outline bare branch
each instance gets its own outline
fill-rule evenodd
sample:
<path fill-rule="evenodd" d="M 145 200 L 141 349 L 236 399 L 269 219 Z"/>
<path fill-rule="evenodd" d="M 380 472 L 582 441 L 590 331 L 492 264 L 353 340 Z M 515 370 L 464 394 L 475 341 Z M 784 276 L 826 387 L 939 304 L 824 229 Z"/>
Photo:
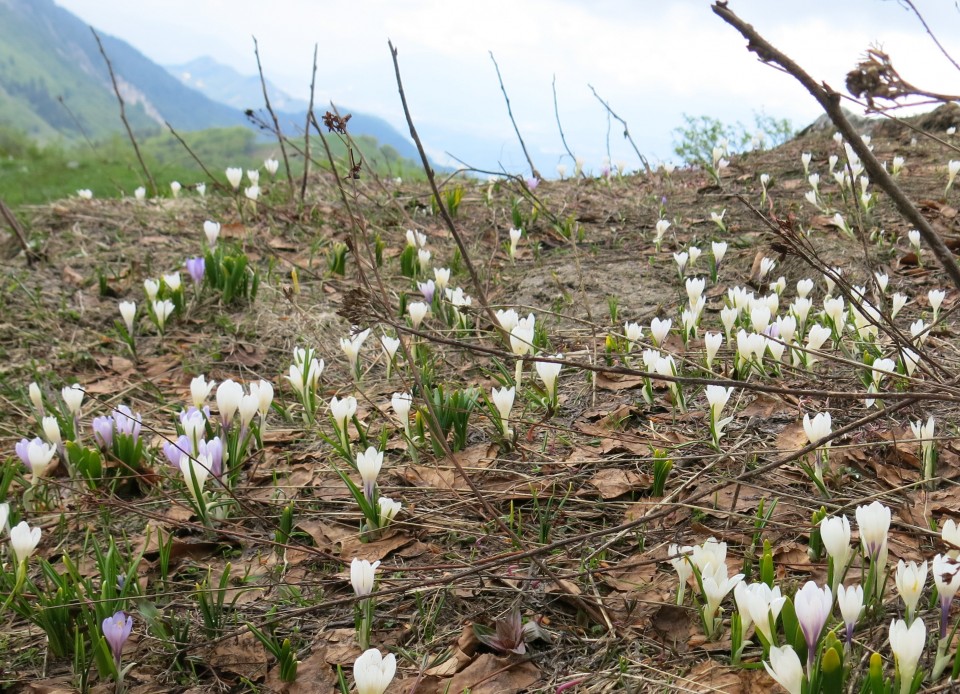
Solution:
<path fill-rule="evenodd" d="M 624 127 L 623 135 L 628 141 L 643 165 L 648 174 L 651 170 L 647 160 L 638 148 L 629 132 L 628 126 L 625 120 L 615 113 L 610 106 L 608 102 L 601 98 L 592 85 L 587 85 L 597 99 L 604 107 L 607 111 L 608 115 L 617 120 Z"/>
<path fill-rule="evenodd" d="M 304 168 L 301 182 L 300 197 L 301 207 L 304 203 L 309 170 L 310 155 L 309 136 L 311 121 L 316 122 L 313 114 L 315 91 L 315 83 L 317 68 L 317 64 L 318 44 L 315 43 L 312 66 L 312 73 L 310 89 L 310 96 L 304 131 Z"/>
<path fill-rule="evenodd" d="M 576 162 L 576 158 L 567 144 L 560 119 L 558 105 L 556 86 L 556 77 L 554 74 L 552 82 L 552 87 L 554 107 L 555 115 L 562 143 L 567 154 L 573 162 Z"/>
<path fill-rule="evenodd" d="M 135 152 L 140 165 L 147 179 L 152 191 L 152 195 L 157 195 L 159 191 L 157 185 L 146 164 L 143 158 L 134 134 L 125 114 L 125 104 L 120 92 L 114 71 L 111 62 L 108 57 L 103 46 L 100 38 L 96 30 L 91 25 L 90 29 L 94 36 L 101 54 L 106 64 L 111 79 L 114 92 L 119 103 L 121 120 L 126 130 Z"/>
<path fill-rule="evenodd" d="M 760 36 L 752 26 L 741 19 L 727 7 L 727 3 L 718 1 L 712 7 L 713 12 L 739 31 L 748 41 L 747 49 L 757 54 L 761 61 L 779 66 L 800 82 L 820 104 L 862 162 L 865 170 L 872 181 L 888 194 L 904 218 L 914 227 L 919 230 L 923 239 L 930 248 L 956 287 L 960 289 L 960 269 L 953 255 L 933 228 L 901 190 L 873 154 L 847 119 L 840 105 L 841 95 L 825 84 L 819 85 L 802 68 Z"/>
<path fill-rule="evenodd" d="M 512 111 L 509 99 L 499 69 L 499 67 L 491 50 L 490 56 L 495 68 L 500 86 L 504 96 L 509 116 L 522 149 L 532 173 L 532 176 L 538 180 L 542 178 L 535 166 L 525 144 L 515 120 Z"/>
<path fill-rule="evenodd" d="M 491 309 L 478 274 L 463 239 L 444 204 L 435 180 L 435 176 L 412 119 L 406 99 L 399 68 L 397 49 L 388 41 L 389 46 L 394 65 L 397 85 L 405 115 L 410 132 L 421 158 L 422 165 L 426 174 L 439 210 L 457 245 L 471 278 L 478 299 L 492 325 L 506 341 L 508 337 Z"/>
<path fill-rule="evenodd" d="M 25 232 L 14 214 L 1 198 L 0 201 L 0 214 L 7 223 L 13 232 L 20 246 L 26 257 L 28 265 L 32 265 L 37 256 L 29 246 Z"/>
<path fill-rule="evenodd" d="M 290 195 L 292 200 L 294 194 L 293 181 L 290 165 L 285 146 L 285 142 L 279 121 L 271 105 L 259 54 L 257 38 L 254 35 L 253 39 L 255 50 L 255 55 L 264 99 L 266 108 L 272 120 L 274 132 L 278 140 L 285 167 Z"/>

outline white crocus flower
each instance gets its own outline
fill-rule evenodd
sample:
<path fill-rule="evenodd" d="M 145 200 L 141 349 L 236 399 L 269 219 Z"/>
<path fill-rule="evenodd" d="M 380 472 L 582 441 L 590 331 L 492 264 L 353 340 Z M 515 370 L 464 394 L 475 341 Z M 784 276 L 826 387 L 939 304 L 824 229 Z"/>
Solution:
<path fill-rule="evenodd" d="M 240 167 L 228 167 L 225 171 L 226 178 L 235 191 L 239 189 L 243 176 L 243 169 Z"/>
<path fill-rule="evenodd" d="M 895 578 L 897 590 L 906 607 L 906 619 L 908 623 L 912 623 L 924 586 L 928 572 L 928 565 L 926 561 L 919 565 L 913 561 L 906 563 L 901 559 L 898 563 Z"/>

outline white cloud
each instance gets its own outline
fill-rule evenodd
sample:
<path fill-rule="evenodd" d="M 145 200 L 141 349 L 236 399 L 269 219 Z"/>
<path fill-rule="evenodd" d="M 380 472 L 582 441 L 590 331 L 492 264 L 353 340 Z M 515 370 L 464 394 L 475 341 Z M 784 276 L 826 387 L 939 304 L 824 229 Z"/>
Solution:
<path fill-rule="evenodd" d="M 551 81 L 556 74 L 561 116 L 570 146 L 596 160 L 606 152 L 606 115 L 586 86 L 589 82 L 630 125 L 633 136 L 654 159 L 670 157 L 670 131 L 681 122 L 680 114 L 710 114 L 726 121 L 750 121 L 757 110 L 804 125 L 821 112 L 812 98 L 791 77 L 758 62 L 738 33 L 714 15 L 707 0 L 672 0 L 668 4 L 622 0 L 487 0 L 478 3 L 455 0 L 357 0 L 345 14 L 340 4 L 324 0 L 113 0 L 57 0 L 87 21 L 130 42 L 160 63 L 178 63 L 207 54 L 248 74 L 255 72 L 251 35 L 256 34 L 267 76 L 295 96 L 306 98 L 314 43 L 319 43 L 318 98 L 379 114 L 406 133 L 386 41 L 391 38 L 397 46 L 408 100 L 424 139 L 435 150 L 466 151 L 479 158 L 481 147 L 488 147 L 487 163 L 516 158 L 517 148 L 488 51 L 495 53 L 517 119 L 530 147 L 554 158 L 561 149 L 554 116 Z M 882 41 L 905 78 L 937 91 L 960 92 L 960 74 L 940 55 L 915 17 L 897 2 L 872 0 L 737 0 L 731 7 L 816 78 L 844 90 L 844 76 L 871 42 Z M 917 4 L 950 52 L 960 57 L 960 15 L 950 2 L 918 0 Z M 610 139 L 618 157 L 631 155 L 615 123 Z"/>

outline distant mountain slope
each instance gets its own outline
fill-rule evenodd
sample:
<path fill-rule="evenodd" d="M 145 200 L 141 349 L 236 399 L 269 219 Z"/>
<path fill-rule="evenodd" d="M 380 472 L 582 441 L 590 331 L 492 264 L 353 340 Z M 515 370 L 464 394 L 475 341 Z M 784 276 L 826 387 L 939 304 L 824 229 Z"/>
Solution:
<path fill-rule="evenodd" d="M 83 132 L 92 137 L 101 136 L 120 128 L 117 106 L 108 72 L 89 27 L 73 14 L 55 5 L 53 0 L 0 0 L 0 114 L 4 123 L 45 139 L 58 136 L 74 139 Z M 128 117 L 134 128 L 143 129 L 167 120 L 177 128 L 186 130 L 243 124 L 244 116 L 239 110 L 216 102 L 185 86 L 124 41 L 101 33 L 104 48 L 111 60 L 128 107 Z"/>
<path fill-rule="evenodd" d="M 180 65 L 164 66 L 167 70 L 184 84 L 202 93 L 213 100 L 242 110 L 263 105 L 262 89 L 259 77 L 254 75 L 243 75 L 232 68 L 222 64 L 207 55 Z M 267 79 L 267 86 L 272 106 L 279 111 L 290 112 L 305 112 L 308 106 L 308 101 L 292 98 Z"/>
<path fill-rule="evenodd" d="M 209 57 L 205 56 L 180 65 L 168 66 L 167 70 L 185 85 L 197 90 L 212 99 L 241 110 L 263 108 L 263 96 L 259 76 L 241 74 L 232 68 L 222 64 Z M 381 145 L 389 145 L 398 151 L 401 157 L 418 160 L 418 154 L 412 142 L 382 118 L 365 113 L 352 111 L 349 107 L 338 105 L 342 113 L 351 113 L 350 132 L 354 135 L 369 135 L 376 138 Z M 288 95 L 268 80 L 267 85 L 271 105 L 281 119 L 281 125 L 286 132 L 293 133 L 302 132 L 308 102 Z M 318 116 L 327 108 L 327 104 L 317 104 L 316 109 Z"/>

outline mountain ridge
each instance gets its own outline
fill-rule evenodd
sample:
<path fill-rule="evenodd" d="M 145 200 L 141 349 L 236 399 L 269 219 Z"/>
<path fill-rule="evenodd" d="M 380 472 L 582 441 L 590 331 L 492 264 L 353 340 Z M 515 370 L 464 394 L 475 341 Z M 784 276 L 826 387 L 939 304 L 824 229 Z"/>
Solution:
<path fill-rule="evenodd" d="M 99 139 L 121 131 L 122 126 L 109 73 L 90 27 L 84 21 L 52 0 L 0 0 L 0 125 L 23 132 L 42 142 Z M 256 92 L 245 92 L 244 105 L 230 104 L 183 83 L 167 69 L 155 63 L 123 39 L 97 31 L 116 76 L 118 88 L 125 101 L 127 120 L 137 133 L 153 132 L 168 122 L 178 131 L 237 126 L 258 130 L 244 114 L 247 108 L 257 111 L 263 107 L 258 78 L 248 78 L 225 66 L 220 66 L 248 85 L 254 79 Z M 390 145 L 401 157 L 417 159 L 413 144 L 382 118 L 356 111 L 351 121 L 351 134 L 375 136 L 380 145 Z M 307 103 L 285 96 L 274 86 L 269 91 L 285 133 L 302 133 Z"/>

